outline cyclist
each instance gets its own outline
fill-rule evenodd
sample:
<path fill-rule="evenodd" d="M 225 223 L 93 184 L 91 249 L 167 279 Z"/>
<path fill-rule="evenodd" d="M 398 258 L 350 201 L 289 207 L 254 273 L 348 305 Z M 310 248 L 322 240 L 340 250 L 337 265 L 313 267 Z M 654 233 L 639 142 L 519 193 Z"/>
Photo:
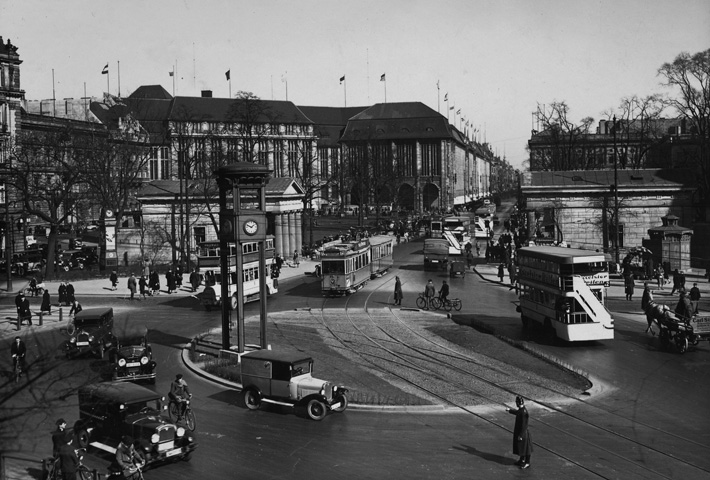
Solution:
<path fill-rule="evenodd" d="M 441 288 L 439 291 L 439 300 L 441 301 L 442 305 L 446 303 L 448 299 L 449 291 L 449 285 L 448 285 L 446 280 L 444 280 Z"/>
<path fill-rule="evenodd" d="M 142 458 L 137 453 L 133 445 L 133 438 L 127 435 L 122 437 L 121 441 L 116 450 L 116 462 L 120 468 L 125 479 L 130 480 L 137 476 L 138 468 L 142 467 L 144 463 Z"/>
<path fill-rule="evenodd" d="M 26 347 L 24 343 L 21 338 L 17 336 L 11 346 L 11 353 L 13 364 L 13 372 L 17 368 L 18 362 L 22 372 L 25 367 L 24 362 L 24 358 L 26 354 Z"/>
<path fill-rule="evenodd" d="M 177 374 L 175 380 L 171 384 L 169 395 L 169 398 L 175 402 L 178 406 L 179 417 L 181 418 L 184 414 L 186 407 L 186 397 L 191 398 L 192 397 L 187 384 L 183 379 L 183 374 Z"/>

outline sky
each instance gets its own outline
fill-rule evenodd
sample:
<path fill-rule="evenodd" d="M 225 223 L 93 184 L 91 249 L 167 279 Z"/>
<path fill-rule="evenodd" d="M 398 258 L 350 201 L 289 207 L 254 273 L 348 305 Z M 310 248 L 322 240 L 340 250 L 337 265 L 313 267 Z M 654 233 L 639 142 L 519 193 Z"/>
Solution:
<path fill-rule="evenodd" d="M 109 0 L 0 0 L 0 36 L 17 46 L 21 61 L 21 86 L 28 100 L 63 99 L 102 95 L 105 91 L 126 96 L 140 86 L 160 84 L 169 92 L 184 96 L 199 96 L 202 90 L 211 90 L 216 98 L 247 90 L 265 100 L 287 100 L 303 106 L 366 106 L 383 102 L 421 102 L 449 117 L 449 121 L 464 130 L 463 117 L 479 141 L 485 141 L 514 167 L 522 169 L 537 107 L 557 101 L 566 101 L 574 122 L 589 116 L 598 121 L 605 112 L 617 107 L 623 97 L 660 93 L 673 94 L 656 74 L 660 66 L 683 52 L 695 53 L 710 48 L 710 0 L 423 0 Z M 100 73 L 108 63 L 109 75 Z"/>

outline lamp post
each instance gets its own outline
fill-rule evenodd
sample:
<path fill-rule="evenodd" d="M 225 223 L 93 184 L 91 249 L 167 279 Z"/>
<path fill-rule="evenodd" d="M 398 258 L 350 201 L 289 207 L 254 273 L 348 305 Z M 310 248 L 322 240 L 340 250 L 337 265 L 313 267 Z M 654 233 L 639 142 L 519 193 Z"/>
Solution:
<path fill-rule="evenodd" d="M 614 114 L 612 131 L 613 135 L 614 161 L 614 235 L 614 239 L 613 243 L 615 254 L 615 264 L 619 265 L 619 216 L 618 183 L 618 162 L 616 133 L 617 121 L 616 117 Z"/>

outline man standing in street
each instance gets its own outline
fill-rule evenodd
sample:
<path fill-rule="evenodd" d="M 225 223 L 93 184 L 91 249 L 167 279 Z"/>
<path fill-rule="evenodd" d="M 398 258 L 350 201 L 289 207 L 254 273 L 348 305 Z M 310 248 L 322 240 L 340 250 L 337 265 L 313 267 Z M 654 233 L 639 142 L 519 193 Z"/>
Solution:
<path fill-rule="evenodd" d="M 58 458 L 61 447 L 66 443 L 65 438 L 67 434 L 66 428 L 67 424 L 63 418 L 59 418 L 56 422 L 57 429 L 52 433 L 53 451 L 53 457 Z"/>
<path fill-rule="evenodd" d="M 690 294 L 691 314 L 698 314 L 699 310 L 699 302 L 701 297 L 699 288 L 695 282 L 690 290 Z"/>
<path fill-rule="evenodd" d="M 529 416 L 522 397 L 516 396 L 516 409 L 507 408 L 506 411 L 516 416 L 513 437 L 513 453 L 520 456 L 519 460 L 514 463 L 522 469 L 526 469 L 530 467 L 530 460 L 533 449 L 532 441 L 532 437 L 528 429 Z"/>
<path fill-rule="evenodd" d="M 134 297 L 136 292 L 137 286 L 136 279 L 133 273 L 131 273 L 129 279 L 128 277 L 127 286 L 130 292 L 130 300 L 134 300 Z"/>
<path fill-rule="evenodd" d="M 58 454 L 60 465 L 64 480 L 76 480 L 76 475 L 79 464 L 79 460 L 72 444 L 73 442 L 73 436 L 70 432 L 65 432 L 64 443 L 60 448 Z"/>

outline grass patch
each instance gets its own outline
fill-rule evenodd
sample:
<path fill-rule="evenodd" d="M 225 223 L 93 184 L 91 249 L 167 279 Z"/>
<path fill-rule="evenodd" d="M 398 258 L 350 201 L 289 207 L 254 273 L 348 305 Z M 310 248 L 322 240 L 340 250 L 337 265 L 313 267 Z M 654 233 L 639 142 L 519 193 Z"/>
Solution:
<path fill-rule="evenodd" d="M 238 360 L 237 358 L 227 358 L 223 359 L 215 358 L 210 358 L 204 364 L 203 368 L 206 372 L 226 380 L 238 383 L 241 383 L 241 378 Z"/>

